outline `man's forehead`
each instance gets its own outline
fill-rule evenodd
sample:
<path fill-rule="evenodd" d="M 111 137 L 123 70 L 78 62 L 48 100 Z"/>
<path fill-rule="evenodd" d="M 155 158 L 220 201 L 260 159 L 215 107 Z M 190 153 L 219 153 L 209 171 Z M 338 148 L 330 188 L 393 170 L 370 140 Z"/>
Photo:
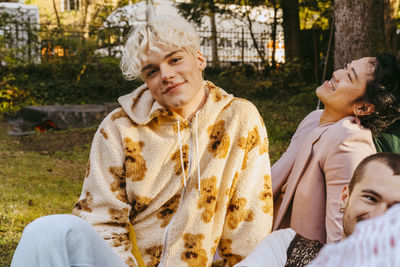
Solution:
<path fill-rule="evenodd" d="M 387 164 L 379 160 L 375 160 L 368 163 L 364 168 L 361 181 L 359 182 L 360 186 L 364 187 L 368 186 L 374 186 L 375 188 L 379 188 L 388 186 L 392 186 L 396 188 L 400 189 L 400 175 L 394 175 L 393 171 Z"/>
<path fill-rule="evenodd" d="M 162 60 L 168 58 L 174 54 L 180 52 L 184 51 L 184 49 L 182 48 L 171 48 L 163 46 L 157 46 L 157 47 L 146 49 L 144 53 L 141 57 L 141 62 L 143 67 L 148 64 L 153 62 Z"/>

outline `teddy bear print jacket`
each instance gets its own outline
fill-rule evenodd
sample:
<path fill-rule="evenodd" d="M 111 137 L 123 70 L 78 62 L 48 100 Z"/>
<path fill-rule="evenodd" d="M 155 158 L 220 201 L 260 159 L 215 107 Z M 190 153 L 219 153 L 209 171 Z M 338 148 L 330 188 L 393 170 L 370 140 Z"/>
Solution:
<path fill-rule="evenodd" d="M 156 102 L 145 84 L 130 94 L 120 97 L 119 102 L 122 107 L 115 110 L 104 119 L 94 137 L 81 196 L 73 213 L 89 221 L 130 267 L 138 264 L 132 253 L 132 242 L 129 238 L 129 229 L 133 227 L 141 257 L 146 266 L 210 266 L 217 248 L 220 256 L 224 258 L 227 266 L 231 266 L 243 259 L 271 230 L 273 209 L 267 134 L 262 119 L 254 105 L 245 100 L 236 98 L 206 80 L 203 85 L 208 95 L 205 103 L 190 121 L 166 109 Z"/>

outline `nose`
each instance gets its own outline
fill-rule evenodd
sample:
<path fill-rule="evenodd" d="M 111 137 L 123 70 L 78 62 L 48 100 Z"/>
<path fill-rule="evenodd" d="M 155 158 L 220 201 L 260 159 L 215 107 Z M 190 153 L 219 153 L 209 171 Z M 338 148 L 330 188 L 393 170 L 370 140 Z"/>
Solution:
<path fill-rule="evenodd" d="M 334 71 L 332 76 L 333 76 L 335 80 L 339 80 L 341 76 L 342 76 L 345 71 L 344 69 L 339 69 L 335 71 Z"/>
<path fill-rule="evenodd" d="M 167 64 L 162 64 L 160 67 L 160 72 L 161 78 L 163 82 L 169 82 L 167 81 L 175 76 L 175 73 L 172 67 Z"/>

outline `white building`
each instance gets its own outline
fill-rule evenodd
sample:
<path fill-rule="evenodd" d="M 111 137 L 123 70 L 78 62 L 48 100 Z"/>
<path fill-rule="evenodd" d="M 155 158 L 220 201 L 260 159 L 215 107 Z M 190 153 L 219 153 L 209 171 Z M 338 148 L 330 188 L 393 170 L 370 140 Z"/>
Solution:
<path fill-rule="evenodd" d="M 31 62 L 39 60 L 37 49 L 34 48 L 36 44 L 35 41 L 35 36 L 31 35 L 34 29 L 38 29 L 39 23 L 39 12 L 38 7 L 31 5 L 27 5 L 19 3 L 0 2 L 0 14 L 3 24 L 0 28 L 0 36 L 4 37 L 6 47 L 7 47 L 14 51 L 19 58 L 29 58 Z M 3 60 L 1 64 L 4 64 Z"/>
<path fill-rule="evenodd" d="M 256 50 L 247 25 L 240 19 L 231 16 L 223 15 L 216 15 L 216 21 L 218 36 L 218 56 L 220 62 L 239 62 L 256 63 L 261 61 Z M 267 60 L 271 63 L 272 55 L 272 39 L 271 37 L 274 12 L 273 8 L 261 7 L 251 9 L 250 16 L 253 21 L 253 31 L 257 38 L 258 47 L 263 47 Z M 135 4 L 125 6 L 117 9 L 109 15 L 103 27 L 117 26 L 126 27 L 134 27 L 139 24 L 146 23 L 146 0 Z M 201 26 L 194 25 L 200 35 L 201 43 L 201 50 L 210 63 L 212 59 L 211 38 L 211 27 L 210 18 L 207 16 L 202 19 Z M 179 1 L 167 0 L 152 0 L 153 4 L 155 16 L 181 16 L 175 4 Z M 283 30 L 280 24 L 277 28 L 276 49 L 275 58 L 277 62 L 284 62 L 284 47 Z M 242 7 L 232 5 L 228 7 L 238 12 Z M 281 11 L 278 9 L 278 17 L 282 17 Z M 119 50 L 123 48 L 120 46 L 113 48 Z M 116 53 L 118 57 L 121 53 Z M 105 53 L 105 50 L 100 52 Z"/>

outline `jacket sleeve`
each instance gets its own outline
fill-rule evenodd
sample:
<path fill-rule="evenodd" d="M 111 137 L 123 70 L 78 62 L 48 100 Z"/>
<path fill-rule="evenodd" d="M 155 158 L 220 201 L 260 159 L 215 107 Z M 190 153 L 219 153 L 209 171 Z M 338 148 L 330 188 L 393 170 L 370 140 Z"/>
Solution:
<path fill-rule="evenodd" d="M 239 163 L 238 171 L 231 187 L 230 196 L 223 228 L 223 231 L 219 245 L 219 255 L 224 258 L 227 266 L 232 266 L 246 257 L 265 236 L 270 233 L 272 225 L 273 205 L 272 190 L 270 172 L 270 164 L 268 150 L 268 140 L 266 130 L 258 111 L 249 115 L 253 124 L 247 123 L 248 126 L 240 133 L 239 146 L 242 151 L 242 162 Z"/>
<path fill-rule="evenodd" d="M 236 267 L 247 267 L 258 266 L 281 267 L 286 265 L 287 259 L 287 252 L 296 234 L 296 232 L 290 228 L 282 229 L 273 232 L 263 239 L 250 254 L 246 257 L 247 258 L 234 266 Z"/>
<path fill-rule="evenodd" d="M 325 160 L 323 167 L 325 175 L 326 189 L 326 212 L 325 223 L 327 234 L 327 243 L 340 241 L 343 236 L 342 220 L 343 214 L 339 212 L 341 195 L 344 186 L 349 183 L 356 167 L 364 158 L 376 152 L 370 132 L 366 130 L 361 130 L 358 128 L 357 130 L 347 131 L 346 136 L 337 142 L 335 142 L 329 151 Z M 339 136 L 342 134 L 336 134 Z"/>
<path fill-rule="evenodd" d="M 129 240 L 129 217 L 131 206 L 127 201 L 125 186 L 124 155 L 123 146 L 120 135 L 117 129 L 107 117 L 100 126 L 95 135 L 92 143 L 89 160 L 81 195 L 79 200 L 74 207 L 73 213 L 83 218 L 93 225 L 100 234 L 107 242 L 121 257 L 129 266 L 137 266 L 136 261 L 131 253 L 131 244 Z"/>
<path fill-rule="evenodd" d="M 312 112 L 303 119 L 297 128 L 296 131 L 292 137 L 289 145 L 286 151 L 282 155 L 277 162 L 273 165 L 271 170 L 272 174 L 272 188 L 274 196 L 274 199 L 278 198 L 280 192 L 283 186 L 287 181 L 287 179 L 291 171 L 298 153 L 302 144 L 304 140 L 312 129 L 314 129 L 319 122 L 322 111 L 321 110 L 317 110 Z"/>

